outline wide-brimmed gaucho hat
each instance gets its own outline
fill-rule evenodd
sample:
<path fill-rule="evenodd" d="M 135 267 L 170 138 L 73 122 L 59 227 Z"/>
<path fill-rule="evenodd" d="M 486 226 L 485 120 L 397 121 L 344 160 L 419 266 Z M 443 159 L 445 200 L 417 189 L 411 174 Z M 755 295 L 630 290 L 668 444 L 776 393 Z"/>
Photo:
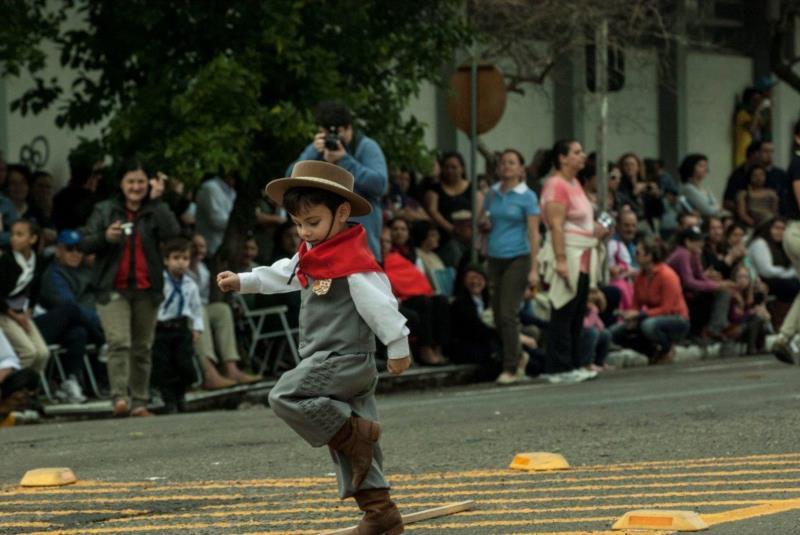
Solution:
<path fill-rule="evenodd" d="M 369 214 L 372 210 L 371 204 L 361 196 L 354 192 L 354 177 L 350 172 L 338 166 L 323 161 L 311 160 L 297 162 L 293 168 L 291 176 L 274 180 L 266 186 L 266 194 L 279 206 L 283 206 L 283 196 L 287 190 L 297 187 L 307 187 L 323 189 L 340 195 L 351 204 L 351 216 L 361 216 Z"/>

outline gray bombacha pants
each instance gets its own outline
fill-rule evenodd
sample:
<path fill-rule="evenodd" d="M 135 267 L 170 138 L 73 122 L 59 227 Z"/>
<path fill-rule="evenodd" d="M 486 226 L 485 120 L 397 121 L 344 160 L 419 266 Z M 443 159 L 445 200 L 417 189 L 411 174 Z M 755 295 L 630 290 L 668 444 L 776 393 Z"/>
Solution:
<path fill-rule="evenodd" d="M 317 352 L 302 360 L 297 367 L 283 374 L 269 394 L 269 403 L 273 411 L 313 447 L 325 446 L 352 415 L 375 421 L 379 420 L 374 394 L 378 379 L 374 353 L 362 353 L 341 355 L 329 352 Z M 359 489 L 352 487 L 352 470 L 349 460 L 331 449 L 337 478 L 339 494 L 342 499 L 350 497 L 358 490 L 368 489 L 388 489 L 389 485 L 384 476 L 382 469 L 383 458 L 379 443 L 374 445 L 374 456 L 371 468 Z"/>

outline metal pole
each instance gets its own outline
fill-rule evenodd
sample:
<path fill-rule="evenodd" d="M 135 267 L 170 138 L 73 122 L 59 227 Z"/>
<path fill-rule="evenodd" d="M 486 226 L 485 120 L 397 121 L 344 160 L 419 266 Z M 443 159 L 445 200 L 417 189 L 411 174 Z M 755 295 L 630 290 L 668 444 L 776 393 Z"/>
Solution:
<path fill-rule="evenodd" d="M 478 224 L 477 220 L 480 207 L 477 206 L 478 190 L 476 166 L 477 152 L 477 93 L 478 89 L 477 78 L 477 62 L 476 45 L 473 45 L 472 50 L 470 84 L 470 179 L 472 190 L 472 232 L 471 255 L 471 262 L 475 263 L 478 259 L 477 249 L 478 239 Z"/>
<path fill-rule="evenodd" d="M 608 118 L 608 80 L 607 73 L 608 45 L 608 22 L 604 19 L 598 28 L 596 38 L 595 71 L 596 89 L 599 99 L 599 120 L 597 128 L 596 149 L 596 181 L 598 210 L 602 212 L 606 210 L 607 184 L 607 140 Z"/>

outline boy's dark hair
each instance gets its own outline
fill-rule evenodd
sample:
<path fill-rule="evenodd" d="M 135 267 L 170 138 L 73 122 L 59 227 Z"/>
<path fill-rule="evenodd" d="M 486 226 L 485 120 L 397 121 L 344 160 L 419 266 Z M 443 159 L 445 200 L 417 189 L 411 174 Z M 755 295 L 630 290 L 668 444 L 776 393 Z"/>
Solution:
<path fill-rule="evenodd" d="M 27 225 L 30 233 L 38 236 L 40 232 L 40 228 L 38 224 L 33 220 L 25 218 L 19 218 L 11 225 L 12 229 L 14 225 L 21 224 Z"/>
<path fill-rule="evenodd" d="M 351 112 L 345 104 L 340 101 L 332 100 L 327 100 L 319 103 L 316 108 L 315 113 L 316 125 L 326 128 L 333 126 L 338 127 L 346 127 L 352 125 L 353 119 Z"/>
<path fill-rule="evenodd" d="M 324 205 L 334 214 L 340 205 L 347 201 L 345 198 L 333 192 L 322 189 L 310 187 L 295 187 L 289 189 L 284 193 L 283 200 L 283 206 L 289 214 L 296 215 L 302 211 L 310 209 L 320 204 Z"/>
<path fill-rule="evenodd" d="M 162 248 L 162 254 L 165 259 L 169 258 L 172 253 L 178 253 L 176 252 L 186 253 L 191 255 L 192 244 L 189 240 L 183 237 L 178 237 L 170 240 L 165 243 Z"/>

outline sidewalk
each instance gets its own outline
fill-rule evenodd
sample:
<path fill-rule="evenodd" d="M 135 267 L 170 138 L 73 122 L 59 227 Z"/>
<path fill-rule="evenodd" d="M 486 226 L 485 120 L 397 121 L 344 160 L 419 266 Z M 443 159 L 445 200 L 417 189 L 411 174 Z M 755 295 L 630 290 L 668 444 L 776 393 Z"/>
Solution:
<path fill-rule="evenodd" d="M 381 373 L 377 391 L 383 393 L 464 385 L 474 382 L 478 367 L 474 365 L 447 365 L 449 366 L 412 368 L 400 376 L 392 375 L 387 372 Z M 236 409 L 240 403 L 266 404 L 267 396 L 277 380 L 271 379 L 256 383 L 209 391 L 200 390 L 186 393 L 186 407 L 191 411 L 215 409 Z M 44 410 L 46 416 L 58 419 L 76 419 L 107 418 L 111 417 L 109 400 L 96 400 L 81 404 L 56 404 L 46 406 Z M 724 353 L 720 344 L 712 344 L 705 347 L 694 345 L 676 347 L 675 364 L 680 363 L 731 357 L 744 352 L 742 347 L 729 348 L 735 351 Z M 649 362 L 646 356 L 627 349 L 620 349 L 609 354 L 608 363 L 619 369 L 647 366 Z M 148 407 L 152 410 L 161 410 L 162 404 L 152 404 Z M 768 339 L 767 348 L 771 346 L 772 339 Z"/>

